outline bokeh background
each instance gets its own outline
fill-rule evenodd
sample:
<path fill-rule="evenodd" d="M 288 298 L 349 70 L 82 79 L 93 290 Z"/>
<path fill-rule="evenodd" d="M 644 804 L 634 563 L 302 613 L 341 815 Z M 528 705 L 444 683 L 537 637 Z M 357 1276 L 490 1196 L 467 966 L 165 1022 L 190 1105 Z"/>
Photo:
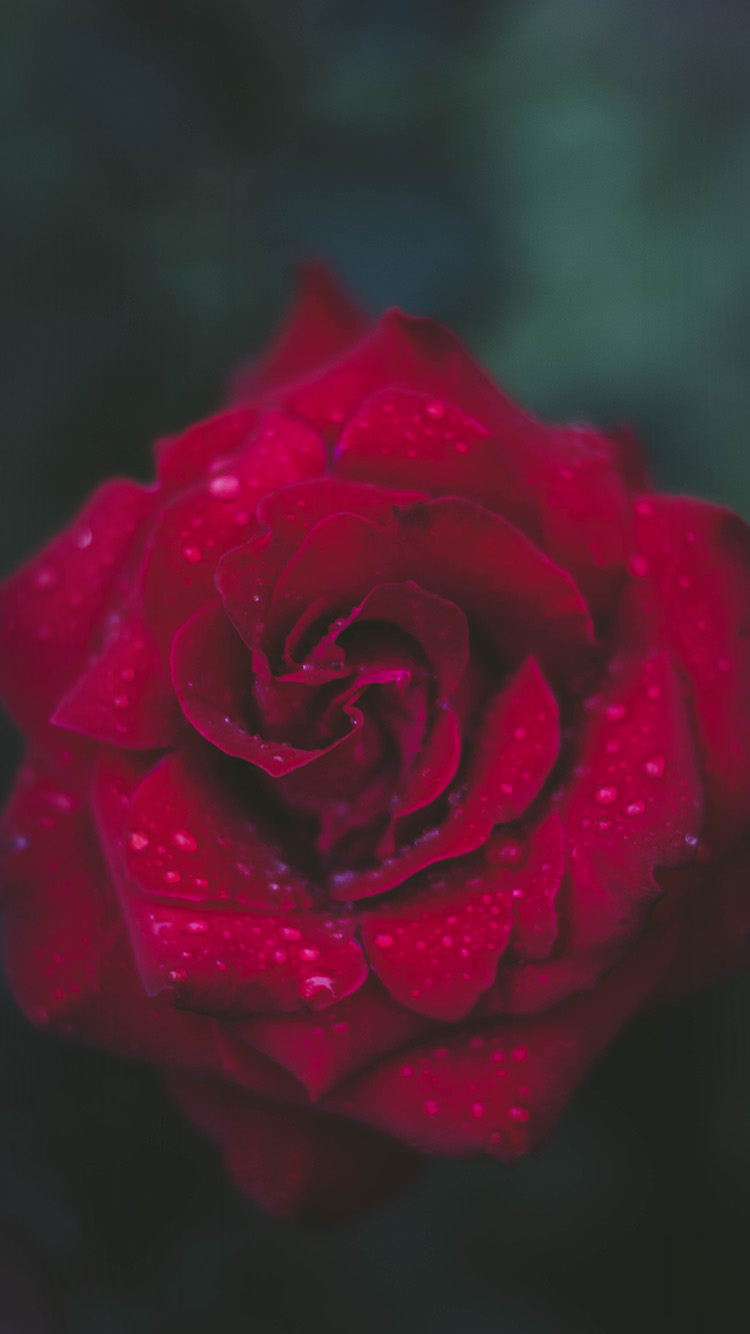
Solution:
<path fill-rule="evenodd" d="M 630 422 L 645 440 L 660 483 L 726 501 L 750 517 L 750 12 L 744 0 L 81 0 L 3 0 L 0 15 L 1 328 L 1 564 L 5 570 L 52 532 L 100 479 L 116 470 L 147 478 L 150 441 L 216 406 L 230 368 L 262 342 L 289 297 L 292 269 L 303 255 L 323 256 L 373 313 L 392 303 L 451 323 L 510 389 L 545 416 Z M 511 1172 L 482 1163 L 441 1165 L 409 1197 L 346 1229 L 317 1231 L 269 1220 L 228 1186 L 213 1148 L 181 1123 L 153 1072 L 37 1035 L 3 996 L 0 1035 L 0 1334 L 25 1334 L 491 1334 L 743 1334 L 750 1326 L 750 979 L 737 979 L 632 1026 L 590 1074 L 546 1152 Z M 5 786 L 20 747 L 8 725 L 2 733 Z"/>

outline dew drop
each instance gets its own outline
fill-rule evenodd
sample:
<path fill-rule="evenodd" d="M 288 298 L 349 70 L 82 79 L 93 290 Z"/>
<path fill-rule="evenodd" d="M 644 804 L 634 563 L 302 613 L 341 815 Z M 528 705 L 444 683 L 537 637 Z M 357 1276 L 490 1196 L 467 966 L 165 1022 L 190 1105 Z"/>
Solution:
<path fill-rule="evenodd" d="M 620 704 L 614 704 L 607 706 L 605 712 L 605 716 L 607 720 L 611 722 L 620 721 L 625 717 L 626 713 L 625 705 Z"/>
<path fill-rule="evenodd" d="M 58 585 L 60 577 L 57 571 L 50 568 L 44 568 L 39 570 L 34 578 L 34 586 L 39 589 L 46 590 L 52 589 Z"/>
<path fill-rule="evenodd" d="M 301 948 L 299 952 L 300 958 L 307 962 L 311 962 L 318 958 L 320 953 L 319 949 L 313 946 Z"/>
<path fill-rule="evenodd" d="M 440 420 L 445 414 L 445 406 L 440 402 L 436 400 L 427 403 L 425 409 L 427 415 L 434 420 Z"/>
<path fill-rule="evenodd" d="M 508 1113 L 509 1117 L 514 1121 L 521 1123 L 527 1122 L 529 1119 L 529 1112 L 526 1110 L 517 1106 L 510 1106 Z"/>
<path fill-rule="evenodd" d="M 237 476 L 230 474 L 222 474 L 211 479 L 208 488 L 210 495 L 216 499 L 225 500 L 232 499 L 238 494 L 240 487 L 240 482 Z"/>
<path fill-rule="evenodd" d="M 201 919 L 197 919 L 187 922 L 183 928 L 184 933 L 194 935 L 204 934 L 209 931 L 209 923 Z"/>
<path fill-rule="evenodd" d="M 595 792 L 595 800 L 600 804 L 605 805 L 613 803 L 617 799 L 618 793 L 617 788 L 610 786 L 602 786 Z"/>
<path fill-rule="evenodd" d="M 474 1118 L 479 1119 L 484 1116 L 485 1108 L 483 1103 L 479 1102 L 475 1102 L 471 1107 L 471 1111 Z"/>
<path fill-rule="evenodd" d="M 631 573 L 638 578 L 642 578 L 646 576 L 648 572 L 648 562 L 645 557 L 637 555 L 633 555 L 629 562 L 629 568 Z"/>
<path fill-rule="evenodd" d="M 126 710 L 130 705 L 130 699 L 128 695 L 122 694 L 113 697 L 112 703 L 115 708 L 121 711 Z"/>
<path fill-rule="evenodd" d="M 185 969 L 174 969 L 169 971 L 168 976 L 170 980 L 174 982 L 183 981 L 187 978 L 187 973 Z"/>
<path fill-rule="evenodd" d="M 298 941 L 301 937 L 301 933 L 298 929 L 291 927 L 282 927 L 279 933 L 281 938 L 289 942 Z"/>
<path fill-rule="evenodd" d="M 176 847 L 182 851 L 188 853 L 192 853 L 196 852 L 198 844 L 194 836 L 188 831 L 180 830 L 173 833 L 172 840 Z"/>
<path fill-rule="evenodd" d="M 388 948 L 393 945 L 394 941 L 392 936 L 386 933 L 382 933 L 375 936 L 375 944 L 382 948 Z"/>
<path fill-rule="evenodd" d="M 424 1109 L 428 1115 L 435 1115 L 438 1111 L 438 1103 L 432 1099 L 425 1100 Z"/>
<path fill-rule="evenodd" d="M 644 763 L 645 772 L 650 776 L 656 778 L 661 778 L 665 771 L 666 762 L 665 757 L 661 755 L 657 755 L 652 757 Z"/>
<path fill-rule="evenodd" d="M 164 874 L 163 878 L 165 882 L 170 884 L 179 883 L 181 879 L 180 873 L 175 870 L 167 870 Z"/>
<path fill-rule="evenodd" d="M 136 851 L 140 851 L 146 848 L 150 844 L 150 839 L 146 834 L 139 831 L 134 831 L 129 836 L 128 842 L 131 848 Z"/>
<path fill-rule="evenodd" d="M 189 563 L 196 563 L 200 562 L 202 558 L 202 554 L 199 548 L 189 544 L 182 547 L 182 557 Z"/>
<path fill-rule="evenodd" d="M 636 815 L 644 813 L 645 809 L 645 803 L 640 799 L 630 803 L 626 808 L 627 815 Z"/>

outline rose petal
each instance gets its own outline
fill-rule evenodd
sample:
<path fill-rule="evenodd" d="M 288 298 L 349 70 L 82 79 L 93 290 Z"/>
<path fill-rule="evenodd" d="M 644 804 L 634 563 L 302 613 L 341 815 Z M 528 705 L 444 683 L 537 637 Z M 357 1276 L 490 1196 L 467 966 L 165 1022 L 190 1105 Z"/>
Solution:
<path fill-rule="evenodd" d="M 369 961 L 396 1001 L 428 1017 L 449 1022 L 461 1019 L 472 1010 L 482 992 L 493 984 L 499 960 L 509 941 L 513 924 L 513 900 L 507 886 L 496 887 L 494 872 L 475 859 L 468 866 L 466 860 L 431 873 L 426 887 L 415 895 L 365 916 L 361 937 Z"/>
<path fill-rule="evenodd" d="M 242 407 L 224 411 L 197 423 L 179 435 L 156 441 L 155 450 L 160 494 L 163 499 L 200 482 L 211 472 L 212 465 L 232 456 L 249 441 L 257 426 L 261 416 L 259 408 Z"/>
<path fill-rule="evenodd" d="M 503 662 L 515 664 L 532 652 L 552 680 L 589 657 L 594 636 L 587 607 L 568 573 L 552 564 L 522 533 L 500 517 L 469 501 L 447 498 L 415 505 L 400 513 L 397 534 L 399 568 L 421 586 L 460 606 L 470 621 L 481 628 Z"/>
<path fill-rule="evenodd" d="M 147 773 L 131 796 L 123 830 L 125 867 L 144 894 L 203 904 L 243 905 L 278 910 L 309 907 L 313 901 L 307 880 L 282 860 L 281 839 L 249 798 L 241 801 L 220 761 L 203 747 L 193 750 L 184 749 L 169 754 Z M 104 764 L 101 781 L 108 771 Z"/>
<path fill-rule="evenodd" d="M 427 831 L 409 847 L 371 869 L 342 872 L 332 877 L 331 896 L 349 901 L 388 891 L 431 864 L 474 851 L 486 841 L 494 825 L 519 818 L 539 793 L 558 756 L 558 714 L 556 702 L 533 659 L 527 659 L 487 708 L 462 787 L 455 790 L 449 815 L 439 827 Z"/>
<path fill-rule="evenodd" d="M 698 726 L 707 805 L 704 839 L 716 855 L 750 831 L 750 612 L 750 531 L 740 518 L 726 510 L 700 501 L 647 495 L 636 501 L 633 570 L 636 594 L 640 596 L 640 612 L 649 634 L 660 637 L 686 670 L 682 689 L 687 691 Z"/>
<path fill-rule="evenodd" d="M 335 471 L 342 478 L 361 481 L 374 481 L 384 486 L 412 487 L 435 494 L 465 497 L 504 515 L 533 533 L 533 503 L 520 482 L 518 463 L 511 451 L 500 452 L 488 428 L 448 402 L 442 386 L 433 395 L 388 387 L 368 397 L 342 432 L 335 455 Z"/>
<path fill-rule="evenodd" d="M 508 1162 L 540 1146 L 547 1139 L 586 1068 L 653 989 L 665 971 L 674 950 L 674 931 L 664 930 L 654 932 L 591 993 L 574 998 L 549 1013 L 533 1017 L 493 1019 L 458 1030 L 452 1029 L 382 1060 L 331 1093 L 324 1102 L 333 1109 L 358 1118 L 425 1151 L 455 1156 L 484 1152 Z"/>
<path fill-rule="evenodd" d="M 422 1158 L 397 1142 L 367 1128 L 306 1108 L 296 1108 L 240 1092 L 221 1082 L 176 1075 L 171 1081 L 172 1089 L 188 1116 L 222 1144 L 227 1167 L 241 1189 L 274 1215 L 332 1222 L 373 1206 L 410 1184 L 423 1168 Z"/>
<path fill-rule="evenodd" d="M 515 1011 L 537 1010 L 593 983 L 622 955 L 644 923 L 648 911 L 662 892 L 653 875 L 656 866 L 678 866 L 695 857 L 702 821 L 702 788 L 682 685 L 665 653 L 623 662 L 590 711 L 581 742 L 580 762 L 560 808 L 570 856 L 565 907 L 564 951 L 560 957 L 507 972 L 499 978 L 507 1007 Z"/>
<path fill-rule="evenodd" d="M 57 703 L 85 666 L 95 630 L 119 591 L 118 578 L 153 505 L 153 494 L 129 481 L 112 481 L 99 489 L 68 528 L 3 584 L 0 593 L 3 651 L 0 655 L 0 690 L 10 712 L 21 727 L 28 730 L 44 724 Z"/>
<path fill-rule="evenodd" d="M 169 682 L 165 678 L 157 650 L 137 606 L 109 617 L 107 638 L 97 657 L 76 681 L 57 707 L 52 720 L 58 726 L 68 728 L 98 740 L 129 748 L 144 749 L 174 745 L 180 740 L 181 720 Z"/>
<path fill-rule="evenodd" d="M 393 1050 L 420 1035 L 429 1025 L 424 1019 L 396 1005 L 371 975 L 359 991 L 318 1014 L 249 1018 L 235 1022 L 231 1027 L 238 1036 L 300 1080 L 311 1097 L 318 1098 L 346 1076 L 370 1063 L 373 1058 Z"/>
<path fill-rule="evenodd" d="M 3 820 L 4 859 L 3 941 L 7 976 L 19 1003 L 31 1021 L 56 1033 L 140 1059 L 205 1073 L 225 1073 L 247 1087 L 277 1096 L 294 1096 L 294 1085 L 280 1070 L 225 1031 L 215 1019 L 174 1009 L 169 993 L 150 1001 L 141 987 L 119 909 L 80 791 L 64 789 L 42 763 L 25 768 Z"/>
<path fill-rule="evenodd" d="M 323 264 L 309 261 L 299 269 L 294 305 L 271 348 L 261 360 L 241 369 L 234 378 L 231 396 L 233 402 L 244 403 L 285 383 L 293 381 L 325 364 L 342 353 L 365 333 L 368 323 L 366 316 L 339 285 Z"/>
<path fill-rule="evenodd" d="M 143 576 L 143 598 L 148 622 L 160 647 L 167 654 L 173 633 L 192 613 L 215 597 L 214 575 L 218 561 L 225 552 L 247 540 L 249 528 L 257 526 L 253 511 L 264 494 L 294 480 L 316 476 L 326 468 L 322 443 L 308 428 L 277 413 L 265 414 L 252 440 L 231 459 L 231 471 L 216 475 L 179 496 L 164 509 L 150 543 Z"/>
<path fill-rule="evenodd" d="M 282 1013 L 305 1009 L 321 1010 L 356 991 L 367 978 L 367 966 L 353 935 L 353 921 L 344 915 L 323 919 L 319 913 L 263 913 L 259 911 L 232 911 L 230 905 L 222 907 L 159 901 L 123 886 L 122 903 L 139 971 L 146 991 L 151 997 L 166 989 L 173 990 L 177 1006 L 200 1012 L 234 1016 L 249 1014 Z"/>

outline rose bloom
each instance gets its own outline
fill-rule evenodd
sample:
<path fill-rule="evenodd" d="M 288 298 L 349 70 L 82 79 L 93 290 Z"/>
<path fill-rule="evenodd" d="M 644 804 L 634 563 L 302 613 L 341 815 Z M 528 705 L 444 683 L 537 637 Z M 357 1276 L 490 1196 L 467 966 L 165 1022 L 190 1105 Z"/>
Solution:
<path fill-rule="evenodd" d="M 29 746 L 5 819 L 2 915 L 7 976 L 20 1005 L 36 1025 L 162 1066 L 187 1115 L 219 1140 L 236 1181 L 272 1211 L 333 1217 L 397 1189 L 432 1155 L 489 1155 L 508 1163 L 544 1142 L 586 1067 L 632 1014 L 743 963 L 750 933 L 750 533 L 739 517 L 716 505 L 654 493 L 631 435 L 545 425 L 512 404 L 442 326 L 391 311 L 372 329 L 320 268 L 304 271 L 295 310 L 269 353 L 236 379 L 231 407 L 156 446 L 156 483 L 107 482 L 66 530 L 2 587 L 2 693 Z"/>

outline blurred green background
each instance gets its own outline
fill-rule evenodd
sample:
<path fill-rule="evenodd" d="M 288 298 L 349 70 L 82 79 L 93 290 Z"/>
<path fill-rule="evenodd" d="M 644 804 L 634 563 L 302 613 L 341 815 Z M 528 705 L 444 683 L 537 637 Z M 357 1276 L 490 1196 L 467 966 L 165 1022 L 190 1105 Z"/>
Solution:
<path fill-rule="evenodd" d="M 0 21 L 2 447 L 0 564 L 7 569 L 68 517 L 92 485 L 115 470 L 148 477 L 150 440 L 215 407 L 232 366 L 262 343 L 289 297 L 292 268 L 305 255 L 323 256 L 373 314 L 390 303 L 451 323 L 510 390 L 545 416 L 629 422 L 645 440 L 659 483 L 726 501 L 750 516 L 750 14 L 745 0 L 89 0 L 3 0 Z M 315 1232 L 270 1222 L 225 1184 L 214 1150 L 181 1124 L 153 1073 L 37 1036 L 4 1000 L 0 1060 L 0 1334 L 288 1334 L 496 1334 L 743 1334 L 750 1326 L 750 984 L 741 978 L 634 1026 L 593 1071 L 544 1155 L 510 1173 L 481 1164 L 441 1166 L 411 1197 L 344 1231 Z M 3 732 L 5 785 L 19 748 L 8 727 Z"/>

